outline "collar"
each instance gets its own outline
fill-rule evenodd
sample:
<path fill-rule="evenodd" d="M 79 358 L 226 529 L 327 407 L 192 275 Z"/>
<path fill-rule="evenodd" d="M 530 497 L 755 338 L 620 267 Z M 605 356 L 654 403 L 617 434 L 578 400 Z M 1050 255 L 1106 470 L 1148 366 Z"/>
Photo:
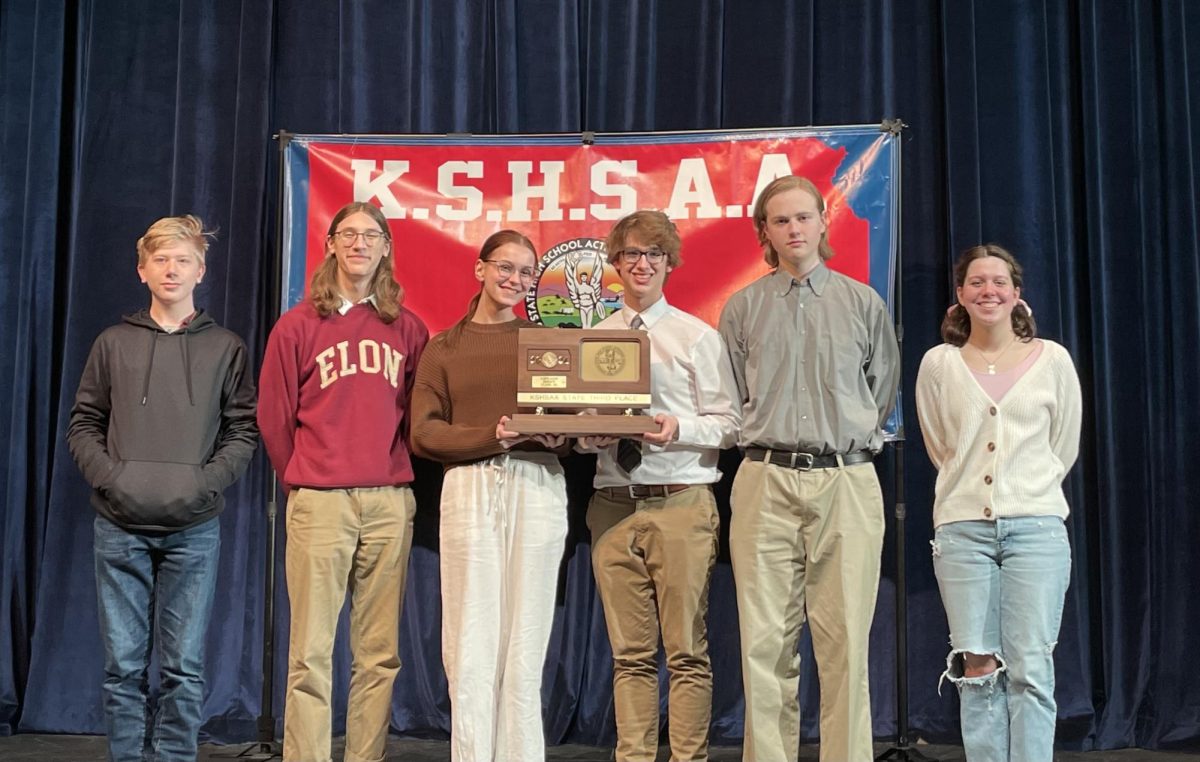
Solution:
<path fill-rule="evenodd" d="M 343 296 L 341 296 L 342 301 L 337 311 L 342 315 L 346 315 L 356 304 L 351 302 Z M 356 303 L 358 304 L 364 304 L 368 303 L 377 309 L 376 296 L 372 294 Z"/>
<path fill-rule="evenodd" d="M 648 331 L 670 310 L 665 294 L 640 314 L 627 306 L 623 306 L 620 313 L 622 320 L 627 328 L 631 327 L 632 320 L 639 315 L 642 319 L 644 328 Z"/>
<path fill-rule="evenodd" d="M 831 272 L 822 260 L 802 280 L 798 280 L 782 268 L 777 268 L 770 277 L 773 290 L 778 297 L 786 297 L 794 287 L 808 285 L 817 296 L 821 296 L 831 276 Z"/>
<path fill-rule="evenodd" d="M 158 324 L 163 331 L 169 334 L 185 331 L 190 324 L 197 318 L 200 313 L 199 310 L 195 310 L 176 325 L 168 325 Z"/>

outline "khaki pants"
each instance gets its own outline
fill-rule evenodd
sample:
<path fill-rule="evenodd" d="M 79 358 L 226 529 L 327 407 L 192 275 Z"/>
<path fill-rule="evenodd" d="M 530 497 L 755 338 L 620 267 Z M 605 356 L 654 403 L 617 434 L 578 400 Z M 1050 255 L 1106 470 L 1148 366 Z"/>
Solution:
<path fill-rule="evenodd" d="M 407 486 L 326 490 L 296 489 L 289 495 L 287 515 L 286 576 L 291 612 L 283 754 L 285 762 L 328 762 L 331 758 L 331 710 L 332 654 L 337 621 L 349 587 L 351 598 L 350 644 L 353 657 L 348 705 L 345 762 L 383 762 L 394 680 L 399 669 L 398 626 L 411 541 L 415 499 Z"/>
<path fill-rule="evenodd" d="M 746 709 L 743 759 L 749 762 L 796 762 L 799 748 L 799 636 L 807 613 L 820 682 L 821 702 L 820 722 L 821 758 L 824 762 L 867 762 L 873 758 L 868 678 L 868 642 L 877 593 L 884 524 L 881 490 L 872 463 L 804 471 L 744 459 L 735 478 L 731 498 L 732 511 L 730 548 L 737 593 Z"/>
<path fill-rule="evenodd" d="M 659 708 L 657 657 L 660 628 L 669 674 L 669 731 L 673 762 L 707 761 L 712 699 L 712 676 L 708 652 L 706 619 L 709 583 L 717 551 L 719 519 L 710 486 L 695 486 L 665 498 L 635 500 L 628 498 L 612 499 L 600 491 L 594 494 L 586 517 L 593 541 L 592 561 L 614 659 L 613 689 L 617 728 L 616 762 L 654 762 L 658 744 Z"/>

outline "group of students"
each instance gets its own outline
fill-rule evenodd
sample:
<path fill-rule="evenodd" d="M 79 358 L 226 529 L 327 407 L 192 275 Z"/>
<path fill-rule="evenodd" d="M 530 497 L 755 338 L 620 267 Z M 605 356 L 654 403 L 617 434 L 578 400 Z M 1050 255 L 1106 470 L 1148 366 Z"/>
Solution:
<path fill-rule="evenodd" d="M 111 760 L 194 760 L 202 705 L 204 636 L 212 606 L 223 490 L 246 468 L 258 430 L 287 493 L 286 574 L 291 611 L 283 754 L 288 762 L 331 759 L 332 654 L 337 619 L 349 592 L 352 663 L 345 754 L 347 762 L 383 761 L 398 653 L 398 626 L 415 510 L 410 452 L 445 465 L 440 511 L 442 654 L 451 700 L 451 758 L 457 762 L 544 760 L 541 684 L 567 527 L 567 487 L 559 458 L 573 451 L 596 454 L 595 490 L 587 509 L 594 573 L 612 648 L 617 761 L 654 760 L 659 731 L 658 652 L 661 639 L 668 675 L 671 760 L 707 760 L 713 685 L 707 639 L 708 587 L 718 548 L 719 516 L 713 492 L 720 450 L 736 445 L 745 453 L 732 488 L 729 548 L 735 579 L 746 709 L 744 760 L 796 760 L 799 747 L 799 636 L 807 619 L 821 680 L 821 760 L 843 762 L 873 758 L 867 653 L 885 529 L 882 497 L 873 464 L 900 380 L 900 357 L 888 309 L 873 289 L 831 270 L 825 202 L 811 181 L 790 175 L 775 180 L 757 196 L 752 223 L 771 272 L 731 296 L 715 329 L 667 302 L 663 286 L 682 262 L 678 230 L 661 211 L 636 211 L 613 226 L 605 250 L 623 285 L 623 306 L 595 327 L 646 330 L 650 342 L 653 431 L 635 439 L 520 434 L 510 429 L 519 328 L 532 325 L 516 315 L 537 273 L 537 248 L 521 233 L 503 229 L 486 239 L 472 268 L 481 288 L 458 323 L 433 338 L 403 302 L 387 220 L 373 204 L 349 203 L 332 218 L 306 300 L 282 316 L 270 334 L 256 398 L 243 343 L 194 306 L 192 292 L 203 276 L 207 234 L 194 216 L 159 219 L 138 242 L 139 274 L 151 291 L 151 307 L 102 332 L 90 354 L 71 417 L 67 442 L 94 494 L 96 574 L 105 662 L 104 699 Z M 955 267 L 956 301 L 943 322 L 944 343 L 926 353 L 917 382 L 917 408 L 928 452 L 937 469 L 933 557 L 953 641 L 945 675 L 960 692 L 964 743 L 969 760 L 1050 760 L 1055 722 L 1053 651 L 1070 571 L 1062 480 L 1077 455 L 1081 409 L 1078 379 L 1063 347 L 1036 337 L 1032 313 L 1020 298 L 1022 270 L 1008 252 L 991 244 L 968 249 Z M 146 687 L 151 646 L 160 652 L 163 685 L 153 708 Z"/>

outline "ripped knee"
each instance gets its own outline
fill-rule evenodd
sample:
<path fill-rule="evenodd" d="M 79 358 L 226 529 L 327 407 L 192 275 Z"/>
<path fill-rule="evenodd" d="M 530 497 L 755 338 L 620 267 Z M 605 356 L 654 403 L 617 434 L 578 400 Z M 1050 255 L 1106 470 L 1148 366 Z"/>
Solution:
<path fill-rule="evenodd" d="M 993 689 L 1007 668 L 1003 658 L 999 652 L 989 653 L 979 653 L 963 649 L 956 649 L 951 651 L 947 658 L 947 666 L 938 683 L 939 696 L 943 680 L 949 680 L 961 690 L 978 687 Z"/>
<path fill-rule="evenodd" d="M 959 655 L 963 663 L 962 672 L 964 678 L 982 678 L 996 672 L 999 668 L 1000 659 L 997 655 L 989 654 L 979 654 L 971 652 L 963 652 Z"/>

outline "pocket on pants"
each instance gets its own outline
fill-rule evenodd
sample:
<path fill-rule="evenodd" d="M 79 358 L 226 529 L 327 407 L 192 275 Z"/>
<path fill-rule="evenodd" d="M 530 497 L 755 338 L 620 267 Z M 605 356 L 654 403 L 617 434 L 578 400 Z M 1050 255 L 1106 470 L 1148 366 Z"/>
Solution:
<path fill-rule="evenodd" d="M 320 501 L 320 492 L 311 489 L 301 487 L 292 489 L 288 496 L 285 520 L 285 533 L 289 535 L 312 528 L 313 513 L 316 508 L 315 503 Z"/>

